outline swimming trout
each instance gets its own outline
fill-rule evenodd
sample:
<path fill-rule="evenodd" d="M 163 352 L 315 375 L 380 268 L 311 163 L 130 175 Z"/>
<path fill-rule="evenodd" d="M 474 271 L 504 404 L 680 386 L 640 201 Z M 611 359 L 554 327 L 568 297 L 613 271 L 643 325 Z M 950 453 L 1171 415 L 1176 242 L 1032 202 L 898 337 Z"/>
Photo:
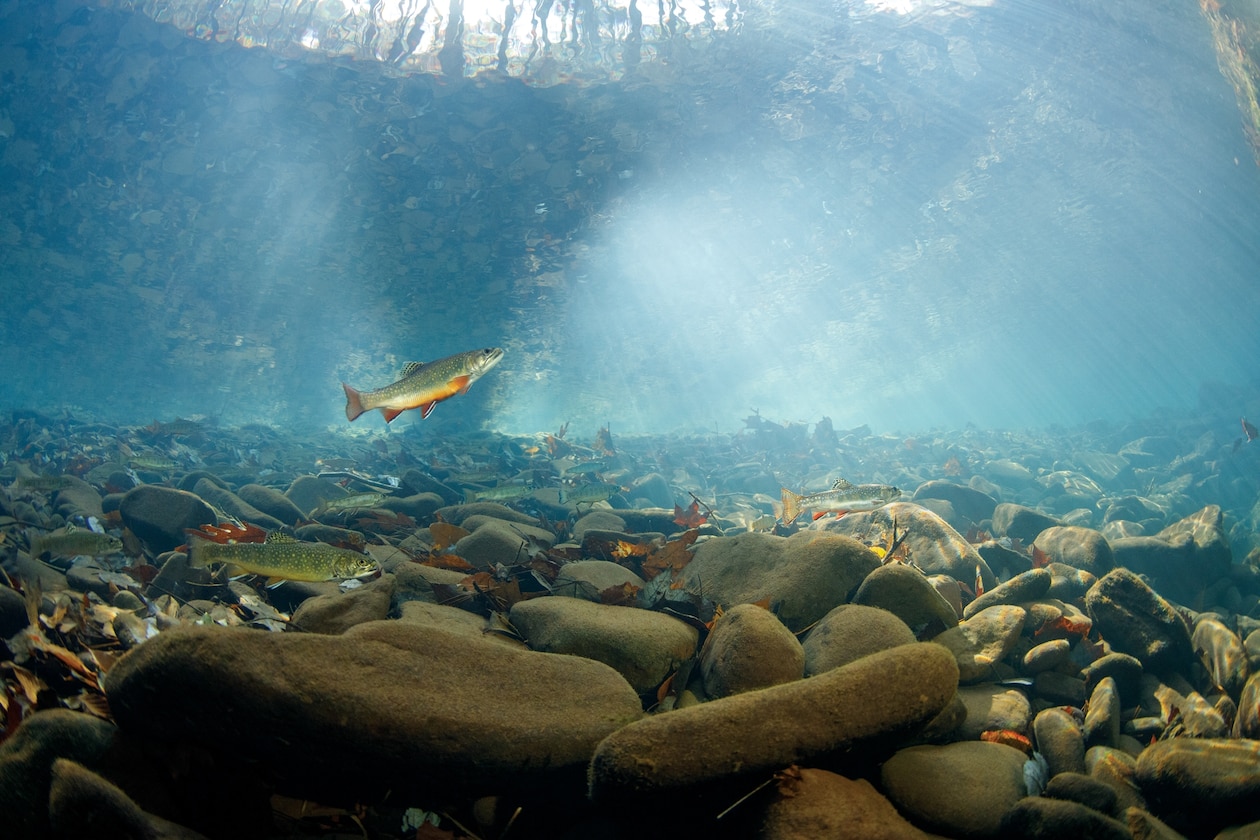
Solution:
<path fill-rule="evenodd" d="M 268 576 L 270 585 L 284 580 L 307 581 L 322 581 L 363 577 L 375 572 L 378 566 L 370 557 L 322 543 L 302 542 L 277 531 L 272 531 L 264 543 L 216 543 L 189 531 L 189 566 L 198 568 L 214 563 L 224 563 L 249 573 Z"/>
<path fill-rule="evenodd" d="M 500 348 L 486 348 L 458 354 L 427 363 L 411 362 L 406 365 L 399 380 L 377 390 L 361 392 L 342 382 L 347 400 L 346 414 L 351 422 L 366 411 L 379 408 L 388 424 L 405 410 L 419 408 L 422 419 L 428 417 L 438 403 L 455 395 L 465 393 L 475 381 L 499 363 L 505 352 Z"/>
<path fill-rule="evenodd" d="M 887 485 L 872 484 L 854 485 L 843 478 L 838 478 L 830 490 L 809 494 L 798 494 L 782 487 L 783 521 L 785 525 L 790 524 L 806 509 L 824 513 L 831 512 L 870 511 L 898 499 L 902 493 L 898 488 Z"/>

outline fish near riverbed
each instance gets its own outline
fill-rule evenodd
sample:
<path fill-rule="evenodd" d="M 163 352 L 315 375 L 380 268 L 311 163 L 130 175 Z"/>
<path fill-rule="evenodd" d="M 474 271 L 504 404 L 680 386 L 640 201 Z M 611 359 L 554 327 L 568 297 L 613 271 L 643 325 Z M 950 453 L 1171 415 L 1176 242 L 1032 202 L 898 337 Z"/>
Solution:
<path fill-rule="evenodd" d="M 815 518 L 830 512 L 840 513 L 873 510 L 898 499 L 902 493 L 899 489 L 890 485 L 872 484 L 853 485 L 843 478 L 838 478 L 830 490 L 809 494 L 798 494 L 782 487 L 783 524 L 790 524 L 805 510 L 815 511 Z"/>
<path fill-rule="evenodd" d="M 438 403 L 458 394 L 466 393 L 472 384 L 501 361 L 504 351 L 500 348 L 487 348 L 461 353 L 426 363 L 412 361 L 406 365 L 399 380 L 377 390 L 359 391 L 344 382 L 342 384 L 347 399 L 346 416 L 351 422 L 366 411 L 380 408 L 388 424 L 405 410 L 420 408 L 422 420 L 429 416 Z"/>
<path fill-rule="evenodd" d="M 269 586 L 287 580 L 314 582 L 364 577 L 375 572 L 378 566 L 371 558 L 356 552 L 321 543 L 303 542 L 277 531 L 271 532 L 263 543 L 245 542 L 218 543 L 194 531 L 189 531 L 189 565 L 200 569 L 212 563 L 227 564 L 248 573 L 267 576 Z"/>

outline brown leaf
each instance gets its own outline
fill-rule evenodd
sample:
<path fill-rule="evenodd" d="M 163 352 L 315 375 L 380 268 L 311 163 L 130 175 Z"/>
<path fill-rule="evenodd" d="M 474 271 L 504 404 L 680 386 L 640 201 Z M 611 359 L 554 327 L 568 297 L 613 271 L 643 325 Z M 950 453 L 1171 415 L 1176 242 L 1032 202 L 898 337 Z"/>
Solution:
<path fill-rule="evenodd" d="M 0 668 L 11 671 L 15 682 L 23 695 L 33 707 L 36 703 L 39 692 L 48 687 L 34 673 L 12 662 L 0 663 Z"/>
<path fill-rule="evenodd" d="M 640 588 L 628 582 L 622 584 L 609 587 L 600 592 L 601 603 L 608 605 L 625 606 L 634 605 Z"/>
<path fill-rule="evenodd" d="M 675 514 L 674 523 L 687 528 L 696 528 L 706 523 L 708 517 L 699 512 L 699 505 L 697 501 L 694 501 L 685 509 L 675 504 L 674 508 Z"/>
<path fill-rule="evenodd" d="M 472 571 L 476 568 L 464 559 L 456 555 L 431 553 L 421 564 L 426 566 L 455 571 Z"/>
<path fill-rule="evenodd" d="M 433 548 L 434 552 L 440 552 L 453 545 L 472 532 L 461 527 L 445 522 L 435 522 L 429 526 L 430 535 L 433 540 Z"/>
<path fill-rule="evenodd" d="M 678 572 L 690 562 L 692 556 L 688 549 L 695 541 L 699 534 L 698 530 L 693 529 L 685 532 L 676 540 L 667 543 L 661 548 L 650 555 L 642 564 L 643 576 L 649 581 L 667 569 L 674 573 Z"/>

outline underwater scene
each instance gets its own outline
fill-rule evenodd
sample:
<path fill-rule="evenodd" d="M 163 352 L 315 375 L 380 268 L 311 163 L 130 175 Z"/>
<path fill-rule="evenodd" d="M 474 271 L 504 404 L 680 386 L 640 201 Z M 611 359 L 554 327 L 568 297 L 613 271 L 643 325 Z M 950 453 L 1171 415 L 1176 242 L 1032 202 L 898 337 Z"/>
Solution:
<path fill-rule="evenodd" d="M 7 838 L 815 838 L 1260 838 L 1260 6 L 1245 0 L 527 0 L 0 0 L 0 782 L 0 836 Z"/>

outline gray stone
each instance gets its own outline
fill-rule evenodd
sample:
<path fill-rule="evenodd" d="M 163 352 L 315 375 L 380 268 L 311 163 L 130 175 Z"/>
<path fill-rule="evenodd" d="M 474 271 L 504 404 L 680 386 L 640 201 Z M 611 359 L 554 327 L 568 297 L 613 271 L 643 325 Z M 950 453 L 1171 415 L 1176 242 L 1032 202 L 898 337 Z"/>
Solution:
<path fill-rule="evenodd" d="M 995 666 L 1010 654 L 1021 634 L 1027 613 L 1019 606 L 999 604 L 981 611 L 958 625 L 934 637 L 932 641 L 949 649 L 956 656 L 959 666 L 961 683 L 966 684 L 994 678 Z"/>
<path fill-rule="evenodd" d="M 1044 671 L 1048 671 L 1056 668 L 1068 659 L 1071 653 L 1071 643 L 1065 639 L 1054 639 L 1034 646 L 1025 653 L 1022 662 L 1022 671 L 1027 674 L 1034 674 Z"/>
<path fill-rule="evenodd" d="M 303 512 L 303 518 L 307 518 L 314 511 L 324 504 L 347 495 L 346 491 L 329 480 L 318 478 L 314 476 L 299 476 L 291 484 L 284 494 L 297 508 Z"/>
<path fill-rule="evenodd" d="M 147 812 L 138 806 L 122 789 L 78 763 L 62 757 L 53 762 L 48 807 L 51 836 L 59 838 L 93 837 L 100 838 L 144 838 L 148 840 L 206 840 L 204 835 Z"/>
<path fill-rule="evenodd" d="M 1024 602 L 1037 600 L 1045 596 L 1050 588 L 1052 577 L 1048 570 L 1038 568 L 1024 572 L 982 594 L 968 604 L 964 610 L 963 615 L 966 619 L 987 608 L 999 604 L 1019 604 Z"/>
<path fill-rule="evenodd" d="M 621 606 L 610 606 L 566 597 L 542 597 L 516 603 L 510 611 L 510 620 L 533 650 L 574 655 L 602 662 L 618 671 L 637 692 L 646 692 L 656 687 L 684 661 L 694 655 L 699 632 L 693 627 L 664 613 Z"/>
<path fill-rule="evenodd" d="M 525 540 L 521 533 L 515 531 L 512 523 L 485 519 L 477 529 L 457 542 L 453 549 L 453 553 L 464 559 L 478 569 L 484 570 L 493 569 L 499 564 L 507 566 L 514 565 L 523 559 L 522 551 L 525 547 Z"/>
<path fill-rule="evenodd" d="M 1060 774 L 1069 772 L 1084 773 L 1086 769 L 1085 758 L 1086 751 L 1083 730 L 1075 716 L 1063 708 L 1056 706 L 1039 711 L 1033 721 L 1033 733 L 1038 750 L 1046 760 L 1051 778 Z"/>
<path fill-rule="evenodd" d="M 768 599 L 774 612 L 790 630 L 799 631 L 820 619 L 834 607 L 847 601 L 849 596 L 869 573 L 880 565 L 877 557 L 864 545 L 848 537 L 802 530 L 788 538 L 761 533 L 748 533 L 737 536 L 707 539 L 697 545 L 693 558 L 678 574 L 675 585 L 690 592 L 703 592 L 705 598 L 726 605 L 753 603 Z"/>
<path fill-rule="evenodd" d="M 1126 654 L 1112 653 L 1103 656 L 1082 668 L 1080 676 L 1085 680 L 1087 691 L 1092 691 L 1099 681 L 1105 677 L 1111 677 L 1115 682 L 1123 707 L 1129 707 L 1138 704 L 1141 680 L 1143 672 L 1141 662 L 1135 658 Z"/>
<path fill-rule="evenodd" d="M 1018 539 L 1027 544 L 1032 544 L 1037 536 L 1048 528 L 1059 526 L 1060 522 L 1054 518 L 1031 508 L 1012 503 L 1001 503 L 996 507 L 993 517 L 993 529 L 996 534 Z"/>
<path fill-rule="evenodd" d="M 26 719 L 9 738 L 0 745 L 0 809 L 4 814 L 4 834 L 13 840 L 41 840 L 49 836 L 48 803 L 52 781 L 52 768 L 57 759 L 70 759 L 91 767 L 99 767 L 117 742 L 116 726 L 90 715 L 59 709 L 37 712 Z"/>
<path fill-rule="evenodd" d="M 295 526 L 306 518 L 305 512 L 301 509 L 287 496 L 277 489 L 257 484 L 245 484 L 237 490 L 237 496 L 247 504 L 288 525 Z"/>
<path fill-rule="evenodd" d="M 1028 794 L 1024 773 L 1025 754 L 1019 750 L 1002 744 L 979 741 L 961 741 L 952 744 L 915 746 L 898 751 L 881 768 L 881 786 L 891 802 L 916 825 L 934 833 L 950 837 L 999 838 L 1002 816 Z"/>
<path fill-rule="evenodd" d="M 1146 801 L 1135 780 L 1136 768 L 1136 759 L 1124 751 L 1113 748 L 1100 746 L 1088 748 L 1085 758 L 1086 774 L 1111 786 L 1117 793 L 1119 807 L 1124 808 L 1134 807 L 1142 809 L 1147 809 Z"/>
<path fill-rule="evenodd" d="M 185 529 L 195 529 L 207 524 L 215 524 L 219 521 L 212 509 L 200 498 L 192 493 L 154 485 L 143 485 L 130 490 L 121 501 L 119 511 L 124 525 L 130 529 L 153 555 L 172 550 L 186 542 Z"/>
<path fill-rule="evenodd" d="M 601 560 L 583 560 L 564 564 L 552 585 L 552 592 L 556 595 L 582 598 L 589 601 L 600 602 L 600 594 L 606 590 L 627 585 L 640 589 L 645 585 L 645 581 L 631 570 L 614 562 Z"/>
<path fill-rule="evenodd" d="M 815 675 L 860 659 L 867 655 L 903 644 L 910 644 L 916 641 L 913 631 L 897 616 L 886 610 L 854 603 L 838 606 L 821 619 L 809 633 L 803 644 L 806 675 Z"/>
<path fill-rule="evenodd" d="M 1208 617 L 1200 617 L 1195 623 L 1192 639 L 1193 648 L 1208 673 L 1212 683 L 1222 689 L 1236 701 L 1250 675 L 1249 662 L 1241 639 L 1221 621 Z"/>
<path fill-rule="evenodd" d="M 463 524 L 466 519 L 473 516 L 483 516 L 506 522 L 532 525 L 536 523 L 537 519 L 496 502 L 473 502 L 439 508 L 435 513 L 443 521 L 463 527 L 472 528 Z"/>
<path fill-rule="evenodd" d="M 984 492 L 946 480 L 930 480 L 919 486 L 912 495 L 912 500 L 917 502 L 924 499 L 942 499 L 948 501 L 959 514 L 967 519 L 974 525 L 991 518 L 997 504 L 996 499 Z"/>
<path fill-rule="evenodd" d="M 890 612 L 913 630 L 931 626 L 953 629 L 958 623 L 957 612 L 927 577 L 915 567 L 900 563 L 888 563 L 873 570 L 862 582 L 852 600 L 854 604 L 883 609 Z"/>
<path fill-rule="evenodd" d="M 204 500 L 229 516 L 242 521 L 257 525 L 268 530 L 278 529 L 284 525 L 282 521 L 254 507 L 230 491 L 222 488 L 207 479 L 202 479 L 193 487 L 193 492 Z"/>
<path fill-rule="evenodd" d="M 1098 532 L 1087 528 L 1072 526 L 1057 526 L 1044 529 L 1036 537 L 1032 545 L 1049 557 L 1051 562 L 1064 564 L 1100 577 L 1115 567 L 1115 560 L 1109 542 Z"/>
<path fill-rule="evenodd" d="M 725 612 L 715 623 L 700 654 L 699 662 L 705 693 L 710 698 L 719 698 L 801 679 L 804 675 L 805 655 L 801 645 L 793 634 L 769 611 L 753 604 L 739 604 Z"/>
<path fill-rule="evenodd" d="M 1238 738 L 1260 740 L 1260 671 L 1251 675 L 1242 690 L 1238 704 L 1238 710 L 1233 727 L 1232 736 Z"/>
<path fill-rule="evenodd" d="M 1052 776 L 1046 786 L 1043 795 L 1050 798 L 1073 801 L 1111 817 L 1119 817 L 1121 813 L 1118 795 L 1111 786 L 1081 772 L 1063 772 Z"/>
<path fill-rule="evenodd" d="M 638 695 L 613 668 L 587 659 L 524 651 L 423 625 L 395 621 L 361 623 L 339 636 L 264 632 L 220 627 L 173 628 L 121 657 L 108 674 L 105 689 L 117 723 L 130 736 L 176 749 L 185 744 L 214 756 L 225 765 L 256 764 L 272 780 L 278 793 L 319 801 L 377 801 L 388 792 L 392 800 L 415 801 L 484 795 L 487 790 L 507 792 L 539 783 L 554 791 L 580 788 L 588 760 L 601 738 L 642 716 Z"/>
<path fill-rule="evenodd" d="M 1084 680 L 1058 671 L 1046 671 L 1035 674 L 1033 691 L 1038 698 L 1048 703 L 1080 707 L 1084 706 L 1087 696 Z"/>
<path fill-rule="evenodd" d="M 1031 705 L 1027 696 L 1020 690 L 1004 688 L 990 683 L 972 686 L 960 686 L 957 693 L 967 709 L 966 718 L 955 734 L 963 740 L 978 740 L 983 732 L 1009 730 L 1025 735 L 1029 732 L 1032 719 Z"/>
<path fill-rule="evenodd" d="M 611 511 L 603 510 L 593 510 L 581 516 L 574 524 L 571 533 L 572 540 L 581 543 L 587 531 L 592 530 L 615 532 L 624 532 L 627 526 L 624 520 L 619 516 Z"/>
<path fill-rule="evenodd" d="M 1028 797 L 1018 802 L 1003 816 L 999 833 L 1000 837 L 1019 838 L 1023 840 L 1062 840 L 1066 838 L 1089 838 L 1093 840 L 1133 840 L 1126 824 L 1077 802 L 1041 797 Z"/>
<path fill-rule="evenodd" d="M 951 656 L 935 644 L 914 644 L 888 649 L 814 677 L 670 711 L 621 728 L 601 742 L 590 767 L 590 794 L 597 802 L 626 804 L 662 801 L 660 797 L 724 782 L 735 782 L 738 788 L 794 763 L 804 765 L 830 755 L 848 752 L 861 755 L 862 746 L 895 733 L 909 733 L 931 720 L 953 700 L 958 672 Z"/>
<path fill-rule="evenodd" d="M 802 768 L 785 774 L 776 787 L 773 800 L 762 811 L 759 840 L 825 840 L 829 838 L 861 838 L 865 840 L 930 840 L 929 836 L 910 823 L 896 811 L 895 807 L 866 780 L 852 780 L 824 770 Z"/>
<path fill-rule="evenodd" d="M 54 507 L 56 512 L 68 520 L 74 517 L 81 517 L 85 519 L 89 517 L 103 518 L 102 497 L 92 485 L 75 476 L 63 474 L 62 479 L 67 484 L 56 492 L 54 499 Z"/>
<path fill-rule="evenodd" d="M 1260 820 L 1260 742 L 1248 740 L 1177 738 L 1155 743 L 1145 749 L 1137 759 L 1135 778 L 1152 812 L 1175 829 L 1196 836 L 1210 835 L 1229 826 L 1244 824 Z"/>
<path fill-rule="evenodd" d="M 333 635 L 341 634 L 351 627 L 368 621 L 381 620 L 388 616 L 395 587 L 395 576 L 386 573 L 379 578 L 347 591 L 320 595 L 307 599 L 293 612 L 290 623 L 294 629 L 306 632 Z"/>
<path fill-rule="evenodd" d="M 862 541 L 882 535 L 891 535 L 895 522 L 898 533 L 906 532 L 905 544 L 917 567 L 926 575 L 944 574 L 969 583 L 975 580 L 978 566 L 984 587 L 991 588 L 998 583 L 986 562 L 971 544 L 942 518 L 931 511 L 911 502 L 895 502 L 872 511 L 852 513 L 825 525 L 826 532 L 848 534 Z"/>
<path fill-rule="evenodd" d="M 1090 694 L 1087 706 L 1083 730 L 1087 746 L 1119 747 L 1121 705 L 1119 693 L 1114 679 L 1108 676 L 1101 679 Z"/>
<path fill-rule="evenodd" d="M 1140 660 L 1145 668 L 1157 671 L 1186 671 L 1194 660 L 1190 633 L 1185 622 L 1172 606 L 1127 568 L 1117 568 L 1105 575 L 1085 596 L 1086 606 L 1095 627 L 1115 651 L 1129 654 Z"/>

